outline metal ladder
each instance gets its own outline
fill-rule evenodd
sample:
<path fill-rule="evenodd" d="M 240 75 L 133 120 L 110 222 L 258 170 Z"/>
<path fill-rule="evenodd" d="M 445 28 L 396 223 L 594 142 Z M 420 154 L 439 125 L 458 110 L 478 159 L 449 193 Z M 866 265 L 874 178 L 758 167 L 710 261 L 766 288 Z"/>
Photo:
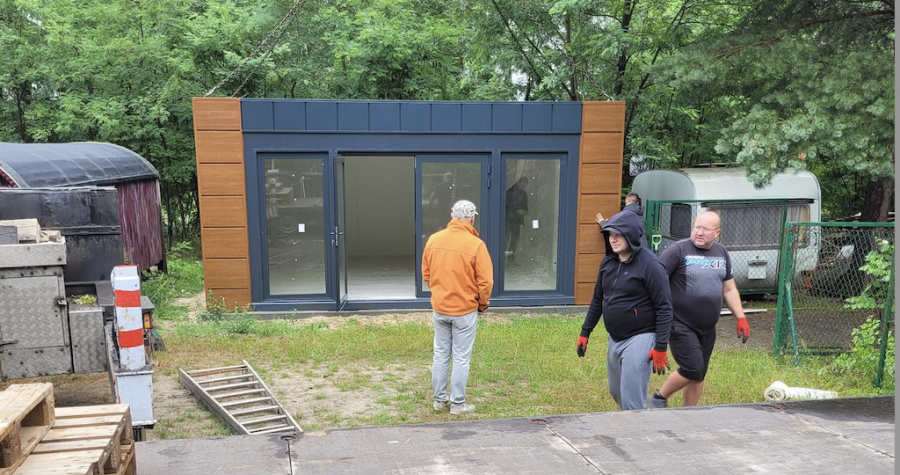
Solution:
<path fill-rule="evenodd" d="M 236 434 L 245 435 L 302 432 L 302 428 L 297 423 L 275 398 L 270 390 L 255 371 L 246 361 L 242 361 L 243 365 L 186 371 L 179 368 L 179 382 L 233 430 Z"/>

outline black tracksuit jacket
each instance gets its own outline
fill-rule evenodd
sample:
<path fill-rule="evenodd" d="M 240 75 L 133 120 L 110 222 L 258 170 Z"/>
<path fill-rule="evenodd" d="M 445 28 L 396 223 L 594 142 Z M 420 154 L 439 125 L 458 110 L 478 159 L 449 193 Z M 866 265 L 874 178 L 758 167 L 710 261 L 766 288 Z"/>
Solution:
<path fill-rule="evenodd" d="M 655 333 L 655 350 L 666 352 L 673 313 L 668 276 L 660 261 L 652 252 L 641 244 L 642 219 L 630 211 L 622 211 L 603 223 L 603 233 L 606 244 L 607 254 L 601 262 L 593 296 L 580 335 L 588 338 L 602 315 L 607 331 L 614 341 L 618 342 L 643 333 Z M 632 255 L 627 261 L 621 262 L 618 255 L 612 251 L 609 241 L 609 232 L 623 235 L 631 247 Z"/>

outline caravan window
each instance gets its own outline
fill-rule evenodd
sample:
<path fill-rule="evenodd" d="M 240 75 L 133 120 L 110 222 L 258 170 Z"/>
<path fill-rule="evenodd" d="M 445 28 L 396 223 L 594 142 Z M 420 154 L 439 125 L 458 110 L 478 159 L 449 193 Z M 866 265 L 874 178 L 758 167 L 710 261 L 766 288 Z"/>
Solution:
<path fill-rule="evenodd" d="M 673 203 L 670 208 L 670 227 L 669 231 L 671 238 L 678 240 L 691 237 L 691 229 L 693 225 L 693 215 L 692 206 L 687 204 Z"/>
<path fill-rule="evenodd" d="M 790 222 L 809 222 L 810 209 L 808 204 L 789 204 L 787 220 Z M 799 235 L 796 242 L 799 247 L 806 247 L 808 244 L 808 226 L 803 226 L 799 228 Z"/>
<path fill-rule="evenodd" d="M 720 214 L 722 220 L 720 242 L 731 250 L 750 249 L 779 249 L 781 240 L 783 209 L 782 205 L 777 203 L 753 203 L 751 204 L 730 204 L 712 209 Z"/>

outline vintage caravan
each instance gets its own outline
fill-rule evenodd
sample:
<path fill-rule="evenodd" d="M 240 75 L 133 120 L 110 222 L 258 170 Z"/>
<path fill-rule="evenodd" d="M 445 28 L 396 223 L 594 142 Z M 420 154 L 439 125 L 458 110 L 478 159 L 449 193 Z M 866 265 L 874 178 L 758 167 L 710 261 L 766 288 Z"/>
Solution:
<path fill-rule="evenodd" d="M 651 170 L 639 174 L 633 182 L 632 191 L 640 195 L 647 220 L 648 242 L 660 253 L 668 244 L 689 237 L 694 218 L 702 211 L 715 210 L 723 217 L 719 241 L 729 248 L 736 283 L 743 294 L 776 292 L 780 251 L 784 222 L 818 222 L 821 218 L 821 194 L 819 184 L 815 176 L 807 171 L 787 171 L 776 175 L 768 186 L 757 189 L 746 177 L 746 169 L 730 167 L 712 167 L 665 170 Z M 819 238 L 817 228 L 809 228 L 809 232 L 802 232 L 799 237 L 795 271 L 800 272 L 814 270 L 817 262 Z"/>

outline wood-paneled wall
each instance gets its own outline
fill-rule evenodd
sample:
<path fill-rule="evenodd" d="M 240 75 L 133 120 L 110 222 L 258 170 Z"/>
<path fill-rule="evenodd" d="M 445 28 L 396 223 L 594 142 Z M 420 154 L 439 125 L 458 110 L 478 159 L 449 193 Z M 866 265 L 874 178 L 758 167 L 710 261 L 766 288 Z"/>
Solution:
<path fill-rule="evenodd" d="M 193 111 L 200 213 L 205 285 L 207 292 L 212 291 L 214 296 L 223 298 L 229 310 L 236 304 L 242 307 L 251 303 L 251 296 L 246 194 L 240 98 L 193 98 Z"/>
<path fill-rule="evenodd" d="M 590 304 L 600 262 L 606 252 L 599 226 L 594 220 L 598 211 L 605 217 L 611 216 L 620 210 L 623 160 L 625 102 L 584 102 L 583 107 L 582 131 L 580 150 L 578 212 L 578 231 L 576 241 L 576 277 L 575 298 L 576 304 Z"/>

